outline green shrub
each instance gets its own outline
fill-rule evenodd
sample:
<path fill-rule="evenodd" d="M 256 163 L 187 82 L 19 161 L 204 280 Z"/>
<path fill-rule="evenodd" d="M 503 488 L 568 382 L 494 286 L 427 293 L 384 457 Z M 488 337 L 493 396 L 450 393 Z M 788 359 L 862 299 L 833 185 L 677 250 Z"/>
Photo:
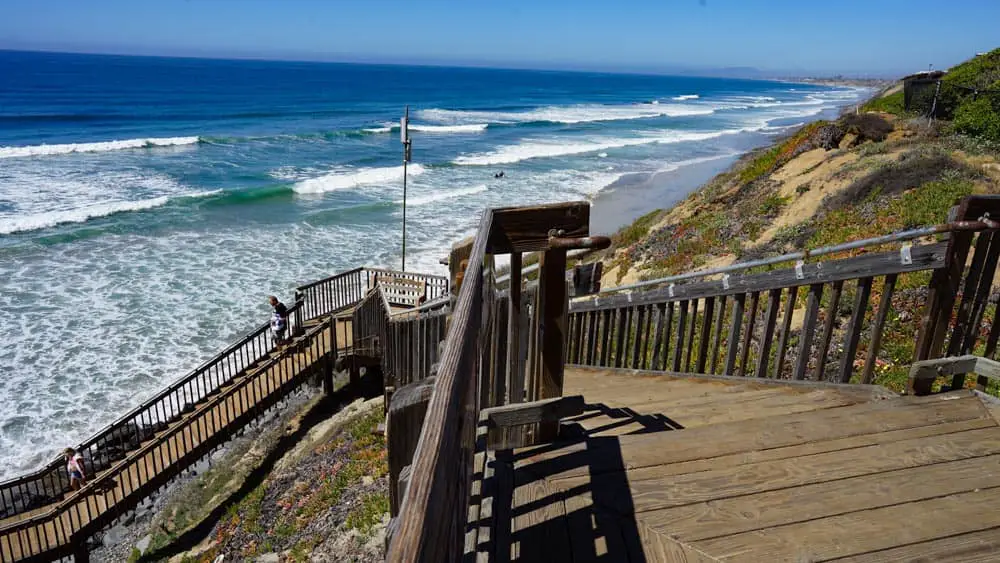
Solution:
<path fill-rule="evenodd" d="M 786 206 L 789 201 L 789 197 L 784 197 L 777 194 L 772 194 L 764 199 L 757 211 L 758 216 L 768 217 L 772 217 L 776 215 Z"/>
<path fill-rule="evenodd" d="M 883 112 L 895 115 L 905 115 L 904 100 L 904 95 L 903 90 L 895 93 L 870 100 L 863 105 L 861 109 L 865 111 Z"/>
<path fill-rule="evenodd" d="M 657 209 L 642 216 L 629 225 L 624 227 L 613 235 L 613 244 L 618 248 L 632 245 L 640 240 L 645 236 L 656 221 L 660 217 L 662 210 Z"/>
<path fill-rule="evenodd" d="M 361 501 L 348 515 L 346 521 L 346 527 L 360 531 L 363 536 L 368 537 L 375 525 L 382 521 L 384 514 L 388 513 L 390 508 L 388 496 L 383 492 L 374 492 L 365 496 Z"/>
<path fill-rule="evenodd" d="M 996 89 L 1000 80 L 1000 49 L 996 49 L 983 55 L 974 57 L 950 69 L 942 79 L 941 89 L 939 94 L 937 115 L 952 120 L 960 110 L 962 105 L 970 101 L 974 90 Z"/>
<path fill-rule="evenodd" d="M 958 132 L 985 139 L 994 142 L 1000 142 L 1000 112 L 997 107 L 1000 103 L 995 104 L 988 96 L 983 96 L 976 99 L 962 102 L 955 113 L 953 123 L 954 129 Z"/>
<path fill-rule="evenodd" d="M 1000 47 L 982 55 L 974 57 L 949 69 L 942 81 L 946 84 L 983 89 L 1000 81 Z"/>

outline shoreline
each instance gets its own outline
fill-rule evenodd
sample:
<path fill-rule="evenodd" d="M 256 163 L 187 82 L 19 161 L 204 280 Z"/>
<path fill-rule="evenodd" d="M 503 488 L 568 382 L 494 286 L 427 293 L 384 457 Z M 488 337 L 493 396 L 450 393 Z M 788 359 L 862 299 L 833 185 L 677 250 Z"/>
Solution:
<path fill-rule="evenodd" d="M 808 117 L 797 123 L 781 123 L 795 121 L 799 118 L 781 118 L 772 121 L 768 126 L 786 128 L 778 134 L 750 133 L 736 138 L 731 147 L 733 153 L 702 159 L 695 162 L 682 163 L 677 167 L 646 173 L 627 173 L 596 192 L 591 198 L 591 233 L 612 235 L 642 216 L 656 210 L 673 208 L 718 175 L 732 169 L 735 164 L 753 152 L 775 146 L 789 135 L 811 123 L 823 120 L 835 120 L 851 107 L 861 105 L 878 92 L 870 87 L 852 87 L 858 90 L 866 90 L 865 94 L 853 102 L 841 104 Z"/>
<path fill-rule="evenodd" d="M 611 234 L 654 209 L 673 206 L 682 201 L 692 192 L 715 176 L 732 166 L 745 152 L 717 157 L 711 160 L 685 165 L 675 169 L 649 173 L 632 173 L 624 175 L 599 191 L 592 200 L 591 223 L 591 233 Z"/>

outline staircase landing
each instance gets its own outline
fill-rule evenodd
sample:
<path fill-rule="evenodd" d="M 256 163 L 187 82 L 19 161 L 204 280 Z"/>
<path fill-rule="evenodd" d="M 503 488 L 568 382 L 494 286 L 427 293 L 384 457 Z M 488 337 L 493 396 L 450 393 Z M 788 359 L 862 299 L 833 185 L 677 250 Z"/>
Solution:
<path fill-rule="evenodd" d="M 512 451 L 489 452 L 484 475 L 475 540 L 480 561 L 712 562 L 717 561 L 986 561 L 1000 552 L 1000 412 L 968 390 L 927 397 L 896 397 L 879 388 L 766 382 L 739 378 L 677 377 L 619 370 L 567 369 L 564 394 L 582 394 L 589 406 L 583 415 L 563 420 L 565 441 Z"/>

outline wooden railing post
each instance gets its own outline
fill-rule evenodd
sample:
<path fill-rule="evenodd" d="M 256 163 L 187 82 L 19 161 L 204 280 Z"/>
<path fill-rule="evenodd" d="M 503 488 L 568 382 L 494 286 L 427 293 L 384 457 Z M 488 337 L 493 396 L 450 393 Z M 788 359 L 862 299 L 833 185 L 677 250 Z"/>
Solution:
<path fill-rule="evenodd" d="M 520 252 L 510 254 L 509 307 L 507 333 L 507 379 L 505 404 L 522 402 L 524 392 L 524 365 L 522 359 L 521 337 L 520 332 L 522 321 L 521 284 L 521 277 L 522 257 Z"/>
<path fill-rule="evenodd" d="M 391 397 L 386 424 L 391 516 L 398 516 L 402 498 L 398 486 L 399 477 L 402 470 L 411 463 L 420 435 L 429 400 L 434 387 L 435 378 L 431 377 L 403 387 L 394 392 Z"/>
<path fill-rule="evenodd" d="M 470 237 L 454 244 L 449 257 L 449 274 L 452 295 L 457 296 L 464 278 L 465 271 L 468 265 L 468 260 L 473 246 L 474 238 Z"/>
<path fill-rule="evenodd" d="M 544 252 L 540 260 L 539 296 L 540 300 L 539 313 L 540 322 L 539 327 L 539 350 L 541 363 L 540 394 L 539 399 L 548 399 L 562 396 L 566 353 L 566 335 L 568 311 L 568 302 L 566 278 L 566 251 L 557 249 Z M 558 433 L 558 422 L 545 422 L 539 426 L 538 441 L 550 441 L 555 439 Z"/>

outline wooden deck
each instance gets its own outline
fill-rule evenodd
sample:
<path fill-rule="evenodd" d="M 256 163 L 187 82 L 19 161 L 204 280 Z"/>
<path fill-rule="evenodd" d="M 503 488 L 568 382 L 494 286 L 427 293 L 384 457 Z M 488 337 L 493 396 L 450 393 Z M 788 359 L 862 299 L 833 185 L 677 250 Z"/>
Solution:
<path fill-rule="evenodd" d="M 728 562 L 909 561 L 1000 561 L 1000 411 L 967 390 L 926 397 L 894 397 L 876 387 L 800 385 L 735 378 L 685 378 L 580 368 L 567 370 L 564 395 L 583 394 L 588 405 L 585 414 L 562 421 L 562 441 L 519 450 L 491 452 L 474 487 L 470 537 L 480 561 Z"/>
<path fill-rule="evenodd" d="M 62 502 L 0 522 L 0 562 L 16 561 L 44 553 L 69 549 L 68 537 L 85 528 L 106 525 L 107 521 L 129 510 L 151 490 L 163 485 L 210 450 L 231 438 L 233 430 L 245 424 L 263 409 L 273 405 L 318 368 L 318 363 L 330 349 L 331 333 L 320 325 L 309 323 L 306 335 L 298 339 L 283 352 L 272 352 L 269 359 L 254 366 L 199 404 L 190 412 L 158 433 L 109 469 L 91 478 L 84 490 L 67 496 Z M 347 350 L 352 340 L 350 321 L 341 321 L 336 337 L 338 350 Z"/>

